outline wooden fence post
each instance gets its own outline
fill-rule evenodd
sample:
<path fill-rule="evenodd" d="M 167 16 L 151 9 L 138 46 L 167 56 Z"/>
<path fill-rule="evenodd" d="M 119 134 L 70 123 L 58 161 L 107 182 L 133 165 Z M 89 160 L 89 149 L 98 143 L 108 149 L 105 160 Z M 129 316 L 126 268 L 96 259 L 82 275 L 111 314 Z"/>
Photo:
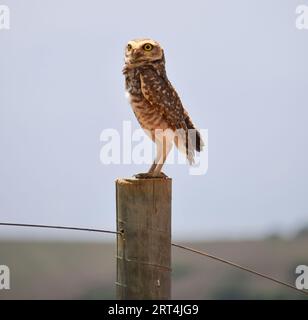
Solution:
<path fill-rule="evenodd" d="M 171 195 L 172 179 L 138 179 L 130 178 L 128 179 L 117 179 L 116 184 L 117 228 L 122 234 L 117 236 L 117 274 L 116 291 L 117 299 L 127 300 L 134 299 L 144 300 L 147 299 L 171 299 Z"/>

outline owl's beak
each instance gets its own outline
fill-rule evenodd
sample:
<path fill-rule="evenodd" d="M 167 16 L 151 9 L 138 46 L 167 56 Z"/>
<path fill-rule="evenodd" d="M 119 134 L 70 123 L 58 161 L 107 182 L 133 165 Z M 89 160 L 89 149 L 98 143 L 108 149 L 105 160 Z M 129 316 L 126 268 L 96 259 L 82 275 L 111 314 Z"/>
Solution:
<path fill-rule="evenodd" d="M 132 54 L 131 56 L 133 61 L 134 61 L 138 60 L 141 56 L 142 58 L 142 52 L 139 52 L 141 51 L 137 49 L 133 49 Z"/>

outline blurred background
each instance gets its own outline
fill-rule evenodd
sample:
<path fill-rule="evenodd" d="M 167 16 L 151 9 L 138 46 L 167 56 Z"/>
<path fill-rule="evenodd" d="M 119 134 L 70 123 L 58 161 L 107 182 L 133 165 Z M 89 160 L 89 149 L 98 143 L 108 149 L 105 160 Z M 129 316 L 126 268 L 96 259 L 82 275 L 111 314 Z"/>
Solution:
<path fill-rule="evenodd" d="M 57 0 L 1 0 L 0 4 L 10 7 L 10 30 L 0 30 L 0 222 L 52 224 L 115 230 L 115 179 L 145 171 L 149 165 L 103 165 L 100 161 L 101 142 L 100 135 L 105 128 L 114 128 L 121 133 L 123 120 L 131 120 L 135 129 L 139 126 L 124 95 L 123 50 L 128 40 L 140 37 L 151 37 L 160 42 L 165 50 L 168 75 L 197 126 L 209 130 L 209 168 L 206 175 L 190 176 L 186 165 L 166 165 L 165 172 L 173 178 L 173 237 L 176 241 L 186 243 L 293 283 L 297 264 L 308 264 L 308 208 L 307 199 L 308 179 L 307 118 L 308 30 L 298 30 L 295 25 L 297 6 L 308 2 L 304 0 L 291 0 L 284 2 L 277 0 L 227 0 L 157 1 L 150 3 L 134 0 L 127 2 L 115 0 L 107 4 L 101 1 Z M 115 297 L 115 240 L 113 235 L 98 235 L 80 232 L 0 227 L 0 263 L 11 268 L 11 291 L 0 290 L 0 299 L 15 298 L 103 299 Z M 263 280 L 209 260 L 173 249 L 173 297 L 181 299 L 270 298 L 300 299 L 300 295 Z"/>

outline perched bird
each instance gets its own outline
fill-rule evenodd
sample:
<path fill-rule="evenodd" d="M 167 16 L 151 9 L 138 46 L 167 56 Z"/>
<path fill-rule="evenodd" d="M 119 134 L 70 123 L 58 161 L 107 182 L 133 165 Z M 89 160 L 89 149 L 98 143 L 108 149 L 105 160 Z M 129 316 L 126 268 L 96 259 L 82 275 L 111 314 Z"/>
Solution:
<path fill-rule="evenodd" d="M 126 89 L 129 100 L 136 117 L 141 126 L 156 144 L 157 148 L 157 155 L 153 164 L 148 172 L 135 175 L 138 178 L 146 178 L 167 177 L 161 170 L 164 163 L 172 147 L 173 143 L 177 146 L 179 150 L 185 154 L 190 164 L 194 162 L 195 151 L 201 152 L 204 143 L 199 132 L 195 127 L 187 112 L 184 108 L 178 95 L 167 77 L 165 67 L 165 58 L 163 49 L 158 42 L 151 39 L 137 39 L 129 41 L 125 49 L 125 65 L 123 71 L 125 77 Z"/>

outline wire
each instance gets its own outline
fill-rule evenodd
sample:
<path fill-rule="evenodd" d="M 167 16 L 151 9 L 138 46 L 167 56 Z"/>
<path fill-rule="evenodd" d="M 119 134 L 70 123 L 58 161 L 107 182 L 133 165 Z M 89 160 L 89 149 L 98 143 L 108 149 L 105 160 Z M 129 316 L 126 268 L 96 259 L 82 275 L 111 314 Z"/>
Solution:
<path fill-rule="evenodd" d="M 175 247 L 176 247 L 207 257 L 212 259 L 229 265 L 245 271 L 250 273 L 256 275 L 274 282 L 292 289 L 302 293 L 308 295 L 308 291 L 301 290 L 290 284 L 274 278 L 258 272 L 256 271 L 232 262 L 221 258 L 211 254 L 201 251 L 185 246 L 174 243 L 171 244 Z"/>
<path fill-rule="evenodd" d="M 251 269 L 232 262 L 216 256 L 199 250 L 175 243 L 172 243 L 172 246 L 194 253 L 207 257 L 212 259 L 229 265 L 242 270 L 261 277 L 276 283 L 297 291 L 303 294 L 308 295 L 308 291 L 301 290 L 290 284 L 274 278 Z M 4 223 L 0 222 L 0 225 L 4 226 L 25 227 L 43 228 L 54 229 L 62 229 L 67 230 L 84 231 L 102 233 L 116 234 L 123 235 L 123 232 L 106 230 L 101 229 L 85 228 L 74 227 L 66 226 L 44 225 L 38 224 L 30 224 L 8 223 Z"/>
<path fill-rule="evenodd" d="M 27 224 L 7 223 L 0 223 L 0 225 L 7 226 L 26 227 L 42 228 L 57 229 L 72 230 L 81 231 L 85 231 L 102 233 L 117 234 L 121 234 L 121 232 L 115 231 L 106 230 L 100 229 L 84 228 L 65 226 L 46 225 L 34 224 Z"/>

